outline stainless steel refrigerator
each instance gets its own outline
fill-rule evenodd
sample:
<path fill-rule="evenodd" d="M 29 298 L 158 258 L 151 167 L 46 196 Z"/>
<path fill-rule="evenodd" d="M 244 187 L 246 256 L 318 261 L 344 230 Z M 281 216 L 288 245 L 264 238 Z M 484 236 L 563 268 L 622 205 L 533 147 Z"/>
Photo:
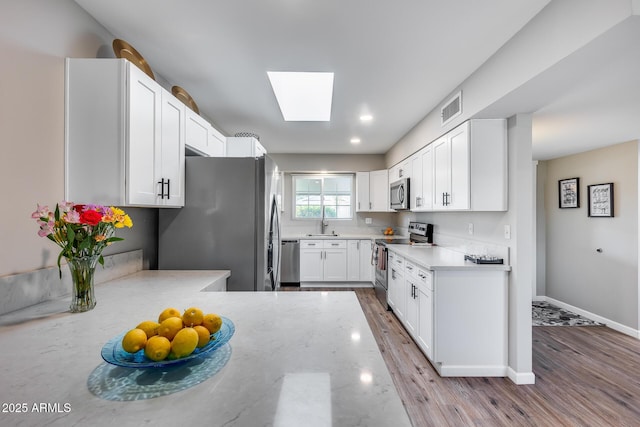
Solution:
<path fill-rule="evenodd" d="M 159 216 L 159 239 L 158 262 L 159 269 L 230 270 L 231 275 L 227 282 L 229 291 L 267 291 L 278 290 L 280 283 L 280 230 L 278 202 L 279 175 L 277 165 L 267 155 L 259 158 L 232 158 L 186 157 L 185 206 L 179 209 L 161 209 Z"/>

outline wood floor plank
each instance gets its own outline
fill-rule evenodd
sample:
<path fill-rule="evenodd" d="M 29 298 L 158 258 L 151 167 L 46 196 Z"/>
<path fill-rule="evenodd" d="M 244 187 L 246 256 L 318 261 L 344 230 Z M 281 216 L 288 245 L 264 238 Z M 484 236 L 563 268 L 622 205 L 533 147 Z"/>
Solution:
<path fill-rule="evenodd" d="M 345 289 L 356 293 L 405 408 L 415 427 L 472 426 L 550 426 L 601 426 L 630 427 L 640 426 L 640 341 L 603 326 L 577 327 L 559 326 L 547 327 L 533 327 L 533 368 L 537 384 L 517 386 L 505 378 L 443 378 L 439 376 L 392 313 L 385 310 L 376 298 L 372 288 Z M 306 288 L 286 287 L 282 291 L 315 290 Z M 339 291 L 334 288 L 325 288 L 326 291 Z"/>

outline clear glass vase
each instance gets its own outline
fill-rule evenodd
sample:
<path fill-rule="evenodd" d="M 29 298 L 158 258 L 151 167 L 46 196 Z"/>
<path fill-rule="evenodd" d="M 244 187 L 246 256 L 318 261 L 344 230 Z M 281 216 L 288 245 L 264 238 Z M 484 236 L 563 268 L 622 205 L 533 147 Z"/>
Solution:
<path fill-rule="evenodd" d="M 67 262 L 71 273 L 72 283 L 72 291 L 70 311 L 75 313 L 88 311 L 94 308 L 96 304 L 94 289 L 94 278 L 95 270 L 99 255 L 73 258 L 67 258 Z"/>

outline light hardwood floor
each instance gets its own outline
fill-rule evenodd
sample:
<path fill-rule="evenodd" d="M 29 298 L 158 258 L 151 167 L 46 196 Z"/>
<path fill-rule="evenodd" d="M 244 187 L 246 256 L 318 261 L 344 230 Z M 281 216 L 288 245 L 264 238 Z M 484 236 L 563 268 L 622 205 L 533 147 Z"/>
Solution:
<path fill-rule="evenodd" d="M 383 309 L 372 289 L 349 289 L 355 291 L 408 414 L 415 427 L 446 426 L 640 426 L 640 341 L 605 327 L 533 327 L 533 368 L 537 384 L 516 386 L 507 378 L 443 378 L 439 376 L 392 313 Z M 294 287 L 283 287 L 282 291 L 320 290 Z M 335 287 L 321 289 L 335 292 Z"/>

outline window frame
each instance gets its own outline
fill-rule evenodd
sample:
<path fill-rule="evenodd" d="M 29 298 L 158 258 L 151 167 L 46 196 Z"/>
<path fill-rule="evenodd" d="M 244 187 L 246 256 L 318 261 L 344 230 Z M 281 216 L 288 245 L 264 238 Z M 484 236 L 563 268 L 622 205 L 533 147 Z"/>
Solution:
<path fill-rule="evenodd" d="M 349 194 L 350 198 L 350 202 L 349 206 L 350 212 L 350 217 L 335 218 L 333 217 L 326 217 L 325 219 L 333 221 L 352 221 L 355 217 L 355 173 L 349 172 L 338 172 L 334 173 L 292 173 L 291 176 L 292 194 L 291 201 L 292 211 L 291 218 L 295 221 L 302 221 L 307 220 L 316 221 L 321 220 L 321 217 L 297 217 L 296 200 L 297 200 L 296 183 L 297 178 L 315 179 L 319 179 L 322 181 L 321 186 L 320 196 L 321 210 L 325 205 L 325 178 L 340 177 L 348 177 L 350 184 Z"/>

